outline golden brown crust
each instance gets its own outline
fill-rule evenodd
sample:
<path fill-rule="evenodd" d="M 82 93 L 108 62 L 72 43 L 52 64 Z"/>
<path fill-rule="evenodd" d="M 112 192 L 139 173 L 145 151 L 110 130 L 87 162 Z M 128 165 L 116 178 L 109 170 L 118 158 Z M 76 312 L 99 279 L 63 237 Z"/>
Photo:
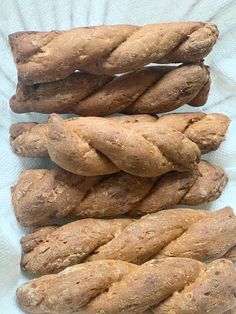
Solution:
<path fill-rule="evenodd" d="M 202 64 L 193 64 L 191 65 L 184 65 L 177 67 L 147 67 L 135 72 L 117 77 L 109 77 L 92 75 L 76 72 L 63 80 L 48 83 L 32 85 L 25 85 L 18 83 L 16 94 L 10 100 L 11 109 L 17 113 L 30 112 L 53 113 L 74 113 L 86 116 L 102 116 L 118 112 L 137 113 L 159 113 L 171 111 L 187 103 L 193 106 L 202 106 L 207 100 L 210 84 L 210 76 L 207 67 Z"/>
<path fill-rule="evenodd" d="M 218 113 L 207 114 L 196 112 L 197 113 L 174 114 L 170 114 L 164 115 L 158 119 L 158 123 L 160 126 L 171 127 L 175 127 L 178 131 L 182 132 L 190 139 L 199 146 L 200 150 L 204 153 L 217 149 L 222 141 L 224 141 L 225 137 L 230 121 L 228 117 L 222 114 Z"/>
<path fill-rule="evenodd" d="M 32 233 L 23 237 L 21 241 L 24 253 L 21 263 L 23 270 L 31 274 L 39 275 L 57 272 L 69 266 L 87 261 L 102 260 L 106 259 L 121 260 L 138 264 L 142 264 L 151 258 L 182 257 L 186 257 L 196 259 L 202 261 L 207 261 L 226 256 L 228 251 L 232 248 L 236 246 L 236 218 L 231 208 L 225 208 L 214 213 L 198 210 L 192 210 L 187 209 L 175 209 L 144 216 L 140 219 L 135 221 L 126 218 L 122 219 L 101 220 L 97 219 L 85 219 L 70 223 L 60 227 L 46 227 L 38 229 Z"/>
<path fill-rule="evenodd" d="M 127 213 L 131 215 L 143 215 L 162 210 L 177 204 L 188 205 L 192 206 L 212 201 L 219 197 L 227 182 L 227 176 L 222 169 L 205 161 L 201 161 L 198 166 L 198 170 L 188 173 L 179 173 L 175 172 L 165 175 L 160 178 L 145 178 L 133 176 L 122 172 L 104 177 L 83 177 L 72 174 L 59 168 L 51 169 L 53 170 L 41 169 L 27 170 L 22 173 L 17 183 L 12 189 L 12 197 L 13 205 L 17 219 L 21 225 L 25 226 L 36 225 L 41 225 L 56 219 L 68 216 L 87 217 L 102 217 L 123 214 Z"/>
<path fill-rule="evenodd" d="M 64 217 L 71 214 L 82 200 L 88 191 L 89 191 L 102 179 L 99 177 L 87 177 L 77 176 L 58 168 L 51 170 L 44 169 L 32 170 L 26 170 L 20 177 L 19 185 L 12 188 L 12 200 L 16 216 L 19 222 L 24 226 L 35 225 L 46 223 L 52 219 L 56 219 Z"/>
<path fill-rule="evenodd" d="M 229 309 L 229 314 L 232 313 L 231 310 L 235 305 L 235 289 L 234 276 L 231 278 L 232 265 L 224 260 L 216 260 L 209 265 L 206 269 L 201 271 L 200 275 L 194 282 L 187 286 L 181 291 L 175 294 L 171 297 L 152 310 L 152 314 L 163 314 L 170 313 L 172 309 L 175 309 L 175 313 L 182 314 L 201 314 L 218 314 L 225 313 L 225 309 Z"/>
<path fill-rule="evenodd" d="M 174 128 L 188 137 L 199 146 L 200 150 L 204 153 L 217 149 L 225 138 L 230 121 L 227 116 L 218 113 L 208 114 L 197 112 L 193 113 L 170 114 L 164 115 L 158 119 L 156 117 L 149 115 L 135 115 L 131 116 L 127 115 L 123 115 L 115 117 L 110 117 L 108 118 L 126 125 L 132 124 L 137 125 L 148 122 L 155 122 L 158 126 L 168 128 Z M 48 156 L 46 145 L 48 128 L 48 124 L 44 123 L 42 127 L 35 123 L 14 123 L 10 129 L 10 139 L 12 148 L 17 154 L 28 157 Z"/>
<path fill-rule="evenodd" d="M 198 165 L 198 171 L 184 174 L 182 173 L 169 173 L 157 180 L 151 191 L 132 209 L 130 213 L 138 214 L 141 215 L 162 210 L 177 204 L 193 206 L 213 201 L 220 196 L 227 182 L 227 177 L 223 170 L 215 165 L 209 163 L 205 161 L 201 161 Z"/>
<path fill-rule="evenodd" d="M 140 123 L 120 123 L 116 121 L 104 118 L 91 117 L 74 119 L 66 121 L 56 115 L 52 115 L 49 121 L 49 128 L 47 140 L 47 147 L 50 157 L 53 161 L 64 169 L 76 174 L 89 176 L 110 174 L 121 170 L 134 175 L 145 177 L 152 177 L 159 176 L 171 171 L 188 171 L 196 168 L 200 158 L 200 151 L 197 145 L 191 141 L 181 133 L 175 130 L 162 127 L 161 128 L 155 123 L 146 122 Z"/>
<path fill-rule="evenodd" d="M 86 219 L 73 222 L 60 227 L 50 227 L 38 228 L 33 232 L 21 238 L 22 248 L 25 254 L 22 258 L 21 264 L 23 269 L 27 272 L 34 274 L 45 274 L 59 271 L 69 266 L 77 264 L 83 261 L 93 252 L 119 235 L 133 220 L 125 218 L 123 219 L 102 220 L 96 219 Z"/>
<path fill-rule="evenodd" d="M 48 125 L 43 125 L 44 132 L 40 138 L 46 144 L 49 155 L 52 160 L 64 169 L 76 174 L 90 176 L 109 174 L 122 170 L 128 173 L 145 177 L 150 177 L 159 176 L 165 173 L 176 170 L 181 172 L 195 169 L 200 159 L 200 151 L 197 145 L 188 139 L 181 133 L 172 129 L 168 129 L 163 127 L 159 128 L 158 124 L 154 122 L 139 122 L 134 120 L 129 122 L 121 122 L 116 119 L 90 117 L 76 118 L 65 120 L 55 114 L 50 117 Z M 31 130 L 21 134 L 16 138 L 11 139 L 11 143 L 15 151 L 19 154 L 27 156 L 27 149 L 29 149 L 29 156 L 35 155 L 35 149 L 31 149 L 31 144 L 28 140 L 34 144 L 39 135 L 37 131 L 35 137 L 31 128 Z"/>
<path fill-rule="evenodd" d="M 222 259 L 217 260 L 208 265 L 195 260 L 183 258 L 168 258 L 157 261 L 153 260 L 139 266 L 122 261 L 112 260 L 95 261 L 70 267 L 56 275 L 49 275 L 27 282 L 17 289 L 17 298 L 20 306 L 26 313 L 49 313 L 68 314 L 73 313 L 88 314 L 145 313 L 166 313 L 175 312 L 179 314 L 193 313 L 198 314 L 221 314 L 235 307 L 236 303 L 235 293 L 236 287 L 236 273 L 232 262 Z"/>
<path fill-rule="evenodd" d="M 142 27 L 130 25 L 120 25 L 89 27 L 78 28 L 67 31 L 39 32 L 23 32 L 11 34 L 9 39 L 20 79 L 27 84 L 31 84 L 48 81 L 54 81 L 68 76 L 76 70 L 97 74 L 109 74 L 122 73 L 135 70 L 149 63 L 157 62 L 160 63 L 187 63 L 200 61 L 210 52 L 216 41 L 218 36 L 218 31 L 216 26 L 210 23 L 190 22 L 184 22 L 180 23 L 166 23 L 146 25 Z M 58 50 L 63 44 L 63 49 Z"/>
<path fill-rule="evenodd" d="M 48 124 L 46 123 L 22 122 L 18 122 L 11 125 L 10 130 L 10 142 L 13 149 L 16 154 L 27 157 L 48 157 L 48 152 L 46 142 L 47 135 L 48 131 Z"/>

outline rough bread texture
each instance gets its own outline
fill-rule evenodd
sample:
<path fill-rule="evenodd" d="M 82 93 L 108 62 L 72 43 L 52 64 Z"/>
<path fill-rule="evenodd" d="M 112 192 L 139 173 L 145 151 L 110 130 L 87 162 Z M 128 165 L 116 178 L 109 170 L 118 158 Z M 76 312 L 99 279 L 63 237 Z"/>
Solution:
<path fill-rule="evenodd" d="M 185 136 L 198 145 L 202 153 L 206 153 L 213 150 L 216 150 L 225 138 L 226 133 L 230 122 L 230 119 L 226 116 L 222 114 L 218 113 L 206 114 L 198 112 L 196 113 L 170 114 L 165 115 L 161 116 L 158 120 L 158 125 L 169 128 L 174 128 L 180 132 L 182 132 Z"/>
<path fill-rule="evenodd" d="M 48 126 L 47 122 L 42 123 L 26 122 L 20 122 L 18 123 L 14 123 L 10 128 L 10 140 L 12 148 L 14 152 L 22 156 L 27 157 L 43 157 L 48 156 L 47 146 Z M 157 121 L 155 117 L 151 115 L 123 115 L 121 116 L 112 116 L 108 118 L 111 119 L 121 123 L 121 124 L 131 122 L 129 123 L 136 122 L 134 123 L 141 122 L 152 122 Z"/>
<path fill-rule="evenodd" d="M 19 287 L 17 291 L 17 297 L 20 307 L 27 313 L 48 313 L 69 314 L 73 313 L 84 314 L 112 314 L 123 313 L 127 314 L 140 313 L 149 313 L 208 314 L 221 314 L 236 307 L 236 273 L 232 262 L 224 259 L 219 259 L 207 265 L 196 260 L 185 258 L 167 258 L 159 260 L 152 260 L 140 266 L 117 260 L 108 260 L 94 261 L 70 267 L 58 274 L 46 275 L 28 282 Z"/>
<path fill-rule="evenodd" d="M 89 176 L 113 173 L 121 170 L 139 176 L 158 176 L 173 170 L 186 171 L 195 168 L 200 156 L 199 148 L 204 153 L 217 148 L 224 139 L 229 123 L 229 118 L 221 114 L 186 113 L 165 115 L 159 119 L 149 115 L 124 116 L 105 118 L 90 117 L 76 118 L 65 120 L 56 115 L 52 115 L 49 123 L 40 124 L 28 123 L 15 123 L 10 130 L 12 149 L 21 156 L 36 157 L 50 155 L 51 159 L 64 169 L 77 174 Z"/>
<path fill-rule="evenodd" d="M 60 227 L 48 227 L 40 228 L 22 238 L 21 242 L 24 254 L 21 263 L 23 270 L 31 274 L 39 275 L 57 272 L 69 266 L 87 261 L 102 260 L 107 259 L 122 260 L 137 264 L 141 264 L 154 257 L 158 259 L 166 257 L 186 257 L 196 259 L 202 261 L 208 261 L 225 256 L 234 257 L 228 251 L 236 247 L 236 218 L 232 209 L 228 207 L 213 213 L 206 211 L 187 209 L 174 209 L 148 215 L 134 221 L 126 218 L 122 219 L 101 220 L 99 219 L 86 219 L 73 222 Z"/>
<path fill-rule="evenodd" d="M 190 22 L 185 22 L 181 23 L 166 23 L 146 25 L 141 27 L 130 25 L 122 25 L 87 27 L 78 28 L 67 31 L 37 32 L 20 32 L 9 35 L 9 39 L 18 72 L 19 77 L 25 84 L 31 84 L 49 81 L 53 81 L 67 77 L 76 70 L 80 70 L 96 74 L 110 74 L 121 73 L 132 71 L 150 63 L 182 63 L 199 62 L 210 52 L 216 41 L 218 36 L 218 31 L 216 26 L 210 23 Z"/>
<path fill-rule="evenodd" d="M 17 87 L 16 95 L 11 98 L 10 103 L 12 110 L 18 113 L 30 112 L 53 113 L 74 113 L 86 116 L 102 116 L 118 112 L 135 113 L 161 113 L 171 111 L 187 103 L 192 106 L 203 106 L 207 100 L 210 84 L 210 76 L 207 67 L 201 64 L 191 64 L 177 67 L 147 67 L 135 72 L 116 77 L 99 76 L 76 72 L 63 80 L 47 83 L 32 85 L 25 85 L 20 82 Z"/>
<path fill-rule="evenodd" d="M 168 114 L 164 115 L 158 119 L 156 116 L 148 115 L 128 115 L 112 116 L 105 119 L 110 119 L 125 125 L 139 125 L 148 122 L 164 128 L 174 129 L 184 134 L 185 136 L 198 145 L 202 153 L 206 153 L 213 150 L 217 149 L 225 138 L 230 121 L 228 117 L 222 114 L 216 113 L 208 114 L 197 112 L 190 113 L 172 114 Z M 10 129 L 10 139 L 12 148 L 14 152 L 22 156 L 29 157 L 39 157 L 48 156 L 47 145 L 48 123 L 28 123 L 20 122 L 12 125 Z M 141 130 L 145 125 L 140 127 Z"/>
<path fill-rule="evenodd" d="M 49 155 L 53 161 L 64 169 L 76 174 L 88 176 L 104 175 L 121 171 L 121 170 L 134 175 L 145 177 L 153 177 L 161 175 L 174 170 L 181 171 L 188 171 L 196 168 L 200 158 L 200 151 L 197 145 L 182 134 L 181 132 L 163 127 L 159 127 L 157 123 L 153 122 L 131 122 L 125 123 L 107 118 L 90 117 L 76 118 L 64 120 L 54 113 L 49 120 L 48 127 L 48 131 L 45 135 L 46 144 Z"/>
<path fill-rule="evenodd" d="M 224 256 L 224 257 L 229 259 L 232 260 L 236 261 L 236 247 L 232 247 Z"/>
<path fill-rule="evenodd" d="M 23 226 L 40 225 L 49 223 L 50 221 L 68 216 L 87 217 L 102 217 L 122 214 L 137 215 L 143 215 L 159 211 L 177 204 L 193 206 L 212 201 L 219 197 L 227 182 L 227 176 L 222 169 L 205 161 L 200 161 L 196 170 L 184 173 L 174 172 L 164 175 L 159 178 L 144 178 L 135 176 L 122 172 L 108 176 L 92 177 L 84 177 L 75 175 L 59 168 L 51 169 L 42 169 L 26 170 L 21 174 L 17 183 L 12 189 L 12 199 L 13 205 L 18 222 Z"/>

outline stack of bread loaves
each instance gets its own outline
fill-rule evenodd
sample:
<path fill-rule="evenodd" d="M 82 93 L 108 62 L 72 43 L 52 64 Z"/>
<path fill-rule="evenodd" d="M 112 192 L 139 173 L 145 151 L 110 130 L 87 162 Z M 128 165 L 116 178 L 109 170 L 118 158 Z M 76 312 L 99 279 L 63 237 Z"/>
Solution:
<path fill-rule="evenodd" d="M 215 212 L 186 208 L 172 208 L 177 205 L 197 205 L 215 200 L 219 197 L 227 182 L 227 176 L 221 168 L 201 159 L 201 155 L 218 148 L 225 138 L 230 118 L 218 113 L 206 114 L 199 112 L 165 114 L 158 118 L 155 114 L 171 111 L 185 104 L 192 106 L 202 106 L 207 100 L 210 84 L 209 69 L 203 62 L 204 57 L 210 52 L 218 37 L 217 27 L 210 23 L 186 22 L 147 25 L 143 26 L 123 25 L 87 27 L 63 31 L 41 32 L 21 32 L 10 35 L 9 39 L 18 73 L 19 81 L 15 94 L 10 101 L 11 109 L 17 113 L 36 112 L 52 114 L 45 123 L 15 123 L 10 130 L 10 142 L 15 153 L 27 157 L 50 157 L 59 167 L 52 169 L 37 169 L 24 171 L 12 191 L 12 200 L 17 220 L 22 226 L 35 228 L 21 239 L 22 251 L 22 270 L 28 274 L 41 276 L 22 285 L 17 291 L 18 303 L 25 313 L 95 314 L 140 313 L 151 314 L 224 314 L 234 313 L 236 306 L 236 273 L 232 261 L 236 260 L 236 217 L 229 206 Z M 55 113 L 73 113 L 84 117 L 64 119 Z M 66 224 L 61 218 L 71 217 L 79 219 Z M 172 65 L 164 66 L 154 64 L 182 63 L 178 66 Z"/>

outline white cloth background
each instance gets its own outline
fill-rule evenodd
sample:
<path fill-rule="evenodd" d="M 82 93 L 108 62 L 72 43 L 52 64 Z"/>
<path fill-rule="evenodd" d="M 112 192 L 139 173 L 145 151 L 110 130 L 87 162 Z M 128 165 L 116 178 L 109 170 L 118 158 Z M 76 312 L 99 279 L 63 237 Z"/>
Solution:
<path fill-rule="evenodd" d="M 16 181 L 21 171 L 28 168 L 38 168 L 48 166 L 48 160 L 20 158 L 12 153 L 9 145 L 8 130 L 11 123 L 18 121 L 44 120 L 47 116 L 35 114 L 18 115 L 11 112 L 8 105 L 9 98 L 14 92 L 17 79 L 16 72 L 7 39 L 8 34 L 16 31 L 27 30 L 40 30 L 63 29 L 87 25 L 129 23 L 138 24 L 155 23 L 167 21 L 196 20 L 217 22 L 220 32 L 220 37 L 213 51 L 206 60 L 206 64 L 210 65 L 213 80 L 208 104 L 198 110 L 206 112 L 221 112 L 229 115 L 232 121 L 226 140 L 221 146 L 219 150 L 208 155 L 206 158 L 225 168 L 229 178 L 229 183 L 220 199 L 207 207 L 213 210 L 228 205 L 236 207 L 236 102 L 236 0 L 167 0 L 163 1 L 155 0 L 109 0 L 40 0 L 36 1 L 30 0 L 1 0 L 0 17 L 0 148 L 0 314 L 14 314 L 21 313 L 16 304 L 15 297 L 15 290 L 26 278 L 21 274 L 19 266 L 21 252 L 19 242 L 20 237 L 23 231 L 16 222 L 11 205 L 10 188 Z M 191 107 L 186 106 L 179 111 L 192 111 Z"/>

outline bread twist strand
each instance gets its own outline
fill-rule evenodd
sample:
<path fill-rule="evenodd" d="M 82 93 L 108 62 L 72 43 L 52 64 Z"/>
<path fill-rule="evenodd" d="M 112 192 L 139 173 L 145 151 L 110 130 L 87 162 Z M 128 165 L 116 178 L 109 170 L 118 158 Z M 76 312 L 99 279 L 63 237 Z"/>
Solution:
<path fill-rule="evenodd" d="M 19 154 L 26 156 L 39 156 L 50 155 L 51 159 L 63 168 L 77 174 L 89 176 L 113 173 L 122 170 L 140 176 L 158 176 L 173 170 L 186 171 L 195 168 L 200 156 L 199 147 L 203 153 L 217 148 L 224 139 L 230 120 L 222 114 L 214 114 L 206 115 L 199 113 L 184 114 L 166 115 L 157 120 L 153 117 L 148 115 L 134 116 L 123 116 L 115 118 L 98 118 L 92 117 L 64 120 L 53 114 L 49 124 L 26 124 L 27 131 L 25 133 L 25 124 L 16 124 L 11 129 L 11 143 L 14 150 Z"/>
<path fill-rule="evenodd" d="M 122 170 L 131 174 L 147 177 L 158 176 L 173 170 L 184 171 L 196 168 L 200 158 L 200 151 L 197 145 L 188 139 L 181 133 L 171 129 L 159 128 L 158 124 L 148 122 L 138 123 L 121 123 L 111 119 L 104 118 L 90 117 L 65 120 L 56 115 L 52 115 L 49 121 L 48 128 L 48 134 L 46 134 L 46 146 L 51 159 L 63 168 L 73 173 L 89 176 L 108 174 Z"/>
<path fill-rule="evenodd" d="M 205 161 L 201 161 L 198 165 L 198 170 L 186 173 L 180 173 L 174 172 L 165 175 L 160 178 L 144 178 L 130 175 L 122 172 L 108 176 L 87 177 L 77 176 L 59 168 L 51 169 L 53 170 L 43 169 L 26 170 L 22 173 L 17 183 L 12 189 L 12 199 L 13 205 L 18 222 L 24 226 L 48 224 L 50 221 L 68 216 L 80 217 L 100 217 L 124 214 L 128 214 L 133 216 L 142 215 L 162 210 L 177 204 L 193 206 L 212 201 L 219 197 L 227 182 L 227 176 L 222 169 Z"/>
<path fill-rule="evenodd" d="M 231 208 L 225 208 L 214 213 L 202 211 L 197 211 L 189 209 L 175 209 L 144 216 L 136 221 L 127 218 L 121 219 L 102 220 L 96 219 L 88 219 L 76 221 L 60 227 L 45 227 L 23 237 L 21 241 L 24 253 L 22 260 L 22 268 L 28 273 L 40 275 L 50 273 L 57 272 L 67 267 L 81 262 L 107 259 L 122 260 L 138 264 L 142 264 L 151 258 L 182 257 L 192 258 L 202 261 L 209 261 L 223 256 L 234 257 L 227 253 L 232 247 L 236 247 L 236 218 Z"/>
<path fill-rule="evenodd" d="M 216 41 L 218 36 L 218 31 L 216 26 L 210 23 L 190 22 L 184 22 L 182 23 L 166 23 L 146 25 L 141 27 L 129 25 L 102 26 L 72 29 L 68 31 L 38 32 L 22 32 L 11 34 L 9 39 L 19 76 L 22 81 L 27 84 L 31 84 L 58 80 L 67 77 L 76 70 L 80 70 L 98 75 L 105 74 L 111 75 L 117 73 L 122 73 L 135 70 L 147 64 L 155 62 L 162 63 L 183 63 L 196 62 L 200 61 L 210 52 Z M 59 50 L 58 47 L 64 47 Z"/>
<path fill-rule="evenodd" d="M 191 113 L 171 114 L 167 114 L 157 119 L 157 117 L 149 115 L 135 115 L 131 116 L 125 115 L 106 118 L 107 119 L 111 119 L 126 125 L 131 123 L 134 127 L 143 123 L 150 122 L 155 122 L 158 126 L 172 129 L 174 128 L 186 136 L 199 146 L 202 153 L 206 153 L 212 150 L 217 149 L 225 138 L 230 121 L 228 117 L 222 114 L 217 113 L 207 114 L 200 112 L 189 112 Z M 10 129 L 10 140 L 13 150 L 19 155 L 27 157 L 39 157 L 48 156 L 47 145 L 46 146 L 47 139 L 48 127 L 48 123 L 26 123 L 22 122 L 13 124 Z"/>
<path fill-rule="evenodd" d="M 147 67 L 135 72 L 117 77 L 99 76 L 76 72 L 63 80 L 41 84 L 33 85 L 25 85 L 18 83 L 16 94 L 10 100 L 11 109 L 15 112 L 19 113 L 30 112 L 53 113 L 74 113 L 86 116 L 102 116 L 118 112 L 139 113 L 159 113 L 171 111 L 187 103 L 192 106 L 203 106 L 207 100 L 210 84 L 210 76 L 207 67 L 201 64 L 193 64 L 191 65 L 183 65 L 179 67 Z"/>
<path fill-rule="evenodd" d="M 117 260 L 109 260 L 95 261 L 70 267 L 58 274 L 43 276 L 25 283 L 17 289 L 17 298 L 20 306 L 26 313 L 50 313 L 67 314 L 71 313 L 90 314 L 101 313 L 105 314 L 126 313 L 165 313 L 173 311 L 179 314 L 186 314 L 191 313 L 195 314 L 210 313 L 223 313 L 234 308 L 236 304 L 235 296 L 236 282 L 236 273 L 232 262 L 222 259 L 217 260 L 207 265 L 193 259 L 181 258 L 168 258 L 160 260 L 152 260 L 140 266 Z"/>

